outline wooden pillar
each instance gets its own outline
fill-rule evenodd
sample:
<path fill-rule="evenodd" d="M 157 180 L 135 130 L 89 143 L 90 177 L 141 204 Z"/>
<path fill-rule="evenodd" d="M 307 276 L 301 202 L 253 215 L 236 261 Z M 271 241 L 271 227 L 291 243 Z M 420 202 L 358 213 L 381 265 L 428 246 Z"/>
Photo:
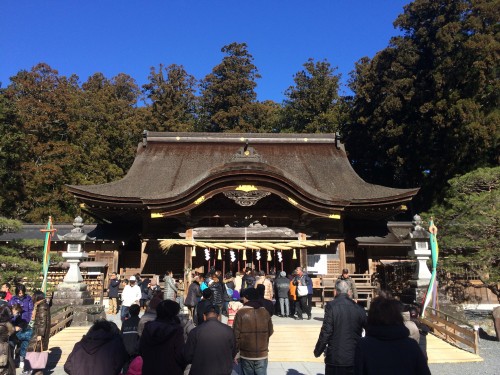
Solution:
<path fill-rule="evenodd" d="M 119 261 L 119 250 L 114 250 L 113 253 L 113 261 L 112 268 L 111 272 L 115 272 L 120 273 L 117 271 L 119 271 L 118 267 Z"/>
<path fill-rule="evenodd" d="M 187 272 L 187 270 L 192 270 L 192 253 L 193 247 L 191 246 L 186 246 L 185 248 L 184 263 L 184 267 L 183 271 L 184 275 L 184 285 L 185 295 L 187 295 L 187 291 L 190 283 L 191 283 L 191 271 Z M 188 229 L 186 230 L 186 234 L 185 236 L 186 240 L 193 240 L 193 231 L 192 229 Z"/>
<path fill-rule="evenodd" d="M 299 257 L 300 265 L 303 269 L 307 267 L 307 248 L 301 248 Z M 298 241 L 306 241 L 307 239 L 307 237 L 305 233 L 299 233 L 298 239 L 300 240 Z"/>
<path fill-rule="evenodd" d="M 145 252 L 145 248 L 146 248 L 148 242 L 143 240 L 141 243 L 141 248 L 140 267 L 141 274 L 144 268 L 148 258 L 148 254 Z"/>
<path fill-rule="evenodd" d="M 346 255 L 345 242 L 341 241 L 338 245 L 339 257 L 340 263 L 340 267 L 342 273 L 342 269 L 346 268 Z"/>

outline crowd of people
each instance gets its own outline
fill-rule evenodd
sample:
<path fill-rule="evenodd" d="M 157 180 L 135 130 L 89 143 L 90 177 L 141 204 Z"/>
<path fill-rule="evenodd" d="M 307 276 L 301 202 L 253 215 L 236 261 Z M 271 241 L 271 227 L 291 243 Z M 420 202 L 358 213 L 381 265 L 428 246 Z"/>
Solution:
<path fill-rule="evenodd" d="M 121 314 L 121 329 L 113 321 L 97 320 L 87 333 L 74 347 L 63 367 L 67 374 L 119 375 L 162 374 L 168 369 L 168 374 L 231 374 L 234 366 L 238 362 L 241 375 L 258 375 L 267 374 L 269 339 L 273 332 L 272 315 L 278 318 L 311 319 L 312 281 L 300 266 L 289 275 L 283 272 L 273 276 L 247 268 L 235 274 L 212 270 L 206 275 L 194 274 L 185 296 L 180 293 L 181 288 L 170 270 L 165 274 L 165 287 L 162 291 L 155 281 L 135 275 L 120 281 L 115 273 L 111 274 L 108 289 L 110 303 L 108 314 Z M 389 294 L 382 292 L 372 301 L 368 314 L 358 305 L 355 285 L 346 268 L 335 284 L 335 298 L 326 305 L 322 328 L 313 355 L 325 357 L 325 375 L 342 374 L 429 374 L 424 337 L 429 330 L 418 321 L 418 312 L 414 307 L 406 308 Z M 0 374 L 15 374 L 16 364 L 24 374 L 43 373 L 31 368 L 27 356 L 29 352 L 47 350 L 50 325 L 50 310 L 43 293 L 37 290 L 29 297 L 23 284 L 16 285 L 14 296 L 10 291 L 10 285 L 5 282 L 0 293 Z M 120 308 L 118 303 L 120 282 L 124 284 Z M 2 362 L 4 351 L 8 361 Z M 188 314 L 183 313 L 183 306 L 187 307 Z"/>
<path fill-rule="evenodd" d="M 168 369 L 168 374 L 231 374 L 235 363 L 240 363 L 241 374 L 266 374 L 267 368 L 269 339 L 273 332 L 273 325 L 271 317 L 274 313 L 274 283 L 263 273 L 244 272 L 245 276 L 238 274 L 234 277 L 230 272 L 223 276 L 220 270 L 212 270 L 205 277 L 195 273 L 184 298 L 179 299 L 179 288 L 170 270 L 165 274 L 165 286 L 162 291 L 150 280 L 141 280 L 139 275 L 130 276 L 122 291 L 120 314 L 123 323 L 120 330 L 113 321 L 97 320 L 85 336 L 75 346 L 64 366 L 66 372 L 73 375 L 88 374 L 123 374 L 134 375 L 162 374 Z M 118 285 L 117 274 L 110 276 L 109 292 Z M 116 300 L 110 303 L 110 313 L 118 314 Z M 146 295 L 144 315 L 139 317 L 142 306 L 140 299 Z M 147 283 L 146 294 L 137 292 Z M 188 314 L 183 313 L 182 305 L 187 306 Z M 287 282 L 301 282 L 298 277 Z M 220 319 L 223 313 L 228 319 Z"/>
<path fill-rule="evenodd" d="M 42 291 L 35 290 L 31 296 L 27 294 L 25 285 L 19 283 L 15 287 L 15 293 L 11 294 L 11 287 L 10 283 L 4 283 L 1 288 L 0 295 L 0 375 L 15 375 L 17 366 L 23 374 L 43 374 L 43 368 L 37 368 L 31 353 L 46 351 L 48 347 L 50 328 L 50 308 Z"/>

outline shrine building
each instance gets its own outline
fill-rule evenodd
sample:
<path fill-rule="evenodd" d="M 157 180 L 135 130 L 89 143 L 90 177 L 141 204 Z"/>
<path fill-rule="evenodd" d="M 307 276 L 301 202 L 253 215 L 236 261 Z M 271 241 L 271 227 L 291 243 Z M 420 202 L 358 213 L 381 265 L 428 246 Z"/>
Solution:
<path fill-rule="evenodd" d="M 224 272 L 241 270 L 244 266 L 268 272 L 284 270 L 288 273 L 300 265 L 317 274 L 334 274 L 347 267 L 352 273 L 371 273 L 378 258 L 406 257 L 409 245 L 401 243 L 392 228 L 398 226 L 387 222 L 405 211 L 419 189 L 398 189 L 367 183 L 359 177 L 350 164 L 343 145 L 334 134 L 268 134 L 144 132 L 143 141 L 139 144 L 134 162 L 125 177 L 118 181 L 97 185 L 68 186 L 69 191 L 76 197 L 82 211 L 94 218 L 98 224 L 88 235 L 95 239 L 86 249 L 94 255 L 92 260 L 107 262 L 109 269 L 125 274 L 141 273 L 163 275 L 167 269 L 179 277 L 194 269 L 204 272 L 213 267 Z"/>

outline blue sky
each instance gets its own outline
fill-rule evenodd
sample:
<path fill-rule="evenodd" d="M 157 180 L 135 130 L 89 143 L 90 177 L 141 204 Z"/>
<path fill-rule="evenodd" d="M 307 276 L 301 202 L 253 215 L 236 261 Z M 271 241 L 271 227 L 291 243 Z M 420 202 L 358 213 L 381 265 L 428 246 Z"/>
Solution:
<path fill-rule="evenodd" d="M 24 69 L 28 70 L 41 61 L 65 75 L 77 74 L 83 83 L 90 75 L 101 71 L 108 79 L 119 73 L 129 74 L 141 85 L 146 83 L 152 66 L 176 64 L 183 65 L 187 72 L 200 79 L 210 72 L 223 58 L 221 47 L 233 42 L 246 42 L 261 76 L 256 90 L 260 101 L 269 99 L 282 102 L 285 90 L 293 84 L 293 76 L 310 57 L 319 60 L 326 59 L 342 73 L 344 83 L 357 60 L 364 56 L 372 57 L 376 52 L 386 47 L 391 36 L 398 35 L 392 23 L 410 0 L 327 0 L 279 1 L 165 0 L 121 1 L 93 0 L 80 1 L 72 0 L 2 0 L 0 4 L 0 81 L 5 88 L 11 76 Z"/>

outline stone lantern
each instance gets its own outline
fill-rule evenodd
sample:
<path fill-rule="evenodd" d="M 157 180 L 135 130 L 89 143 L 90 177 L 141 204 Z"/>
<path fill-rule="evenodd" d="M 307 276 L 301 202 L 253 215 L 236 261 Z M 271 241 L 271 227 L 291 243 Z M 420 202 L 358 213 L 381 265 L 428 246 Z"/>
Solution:
<path fill-rule="evenodd" d="M 417 266 L 411 280 L 409 280 L 410 288 L 404 290 L 401 297 L 401 301 L 405 303 L 417 303 L 422 300 L 426 293 L 431 277 L 431 273 L 428 268 L 427 262 L 431 255 L 430 242 L 430 233 L 423 227 L 424 223 L 418 214 L 413 217 L 413 227 L 409 235 L 411 242 L 411 249 L 408 254 L 411 257 L 416 258 L 417 262 Z"/>
<path fill-rule="evenodd" d="M 83 219 L 79 216 L 75 218 L 73 223 L 74 229 L 63 236 L 58 236 L 60 240 L 67 242 L 67 251 L 61 255 L 66 259 L 69 264 L 69 269 L 64 278 L 64 281 L 60 287 L 64 287 L 75 290 L 86 290 L 86 285 L 83 281 L 79 266 L 79 264 L 83 258 L 87 258 L 88 254 L 83 251 L 83 245 L 88 236 L 83 230 Z"/>
<path fill-rule="evenodd" d="M 69 269 L 64 278 L 63 282 L 57 285 L 56 290 L 53 295 L 53 305 L 60 306 L 73 305 L 74 312 L 73 321 L 74 325 L 87 325 L 87 310 L 89 306 L 93 306 L 94 300 L 87 289 L 87 285 L 83 281 L 79 266 L 82 259 L 88 257 L 88 254 L 83 251 L 83 245 L 88 237 L 83 230 L 83 219 L 80 217 L 75 217 L 73 224 L 74 228 L 68 233 L 62 236 L 58 235 L 59 240 L 67 242 L 67 249 L 61 256 L 66 259 L 69 264 Z"/>
<path fill-rule="evenodd" d="M 431 273 L 426 265 L 431 255 L 430 242 L 430 235 L 428 231 L 422 227 L 423 222 L 419 215 L 415 215 L 413 219 L 413 229 L 410 235 L 412 249 L 409 253 L 409 256 L 417 258 L 417 267 L 411 282 L 415 287 L 428 286 L 431 278 Z"/>

